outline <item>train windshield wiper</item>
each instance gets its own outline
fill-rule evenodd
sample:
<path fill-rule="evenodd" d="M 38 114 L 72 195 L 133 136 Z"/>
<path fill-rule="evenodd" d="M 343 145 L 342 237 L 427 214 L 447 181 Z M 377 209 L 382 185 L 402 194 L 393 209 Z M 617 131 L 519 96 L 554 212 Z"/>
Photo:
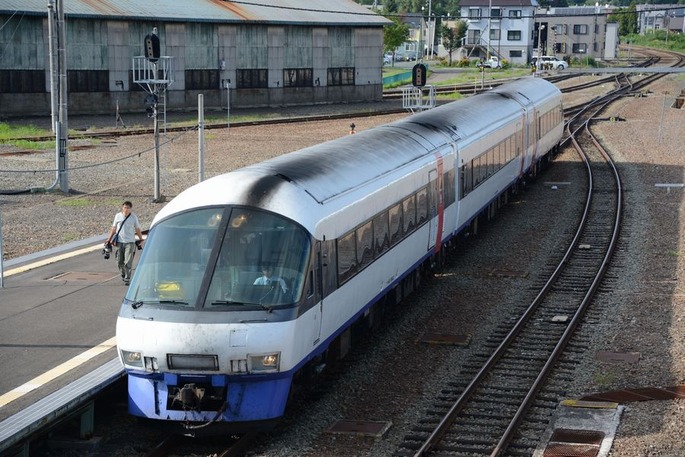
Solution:
<path fill-rule="evenodd" d="M 188 302 L 177 300 L 159 300 L 158 303 L 163 304 L 176 304 L 188 306 Z"/>
<path fill-rule="evenodd" d="M 177 300 L 138 300 L 131 303 L 131 307 L 134 309 L 138 309 L 145 304 L 163 304 L 182 305 L 187 306 L 188 302 Z"/>
<path fill-rule="evenodd" d="M 243 304 L 245 303 L 236 301 L 228 300 L 216 300 L 211 303 L 211 305 L 245 305 Z"/>

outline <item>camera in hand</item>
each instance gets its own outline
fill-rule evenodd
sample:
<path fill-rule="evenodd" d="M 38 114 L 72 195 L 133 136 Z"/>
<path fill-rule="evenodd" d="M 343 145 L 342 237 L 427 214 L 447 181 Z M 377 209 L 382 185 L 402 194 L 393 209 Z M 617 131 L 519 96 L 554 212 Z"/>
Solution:
<path fill-rule="evenodd" d="M 112 251 L 112 245 L 109 243 L 105 243 L 104 247 L 102 250 L 102 254 L 105 260 L 109 259 Z"/>
<path fill-rule="evenodd" d="M 136 240 L 135 243 L 137 250 L 142 250 L 141 240 Z"/>

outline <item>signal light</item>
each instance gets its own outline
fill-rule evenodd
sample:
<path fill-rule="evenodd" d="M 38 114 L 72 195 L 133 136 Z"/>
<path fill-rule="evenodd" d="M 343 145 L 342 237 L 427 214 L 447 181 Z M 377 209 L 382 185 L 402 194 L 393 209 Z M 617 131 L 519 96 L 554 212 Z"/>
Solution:
<path fill-rule="evenodd" d="M 417 64 L 413 67 L 412 74 L 412 85 L 416 87 L 422 87 L 426 85 L 427 73 L 427 67 L 423 64 Z"/>
<path fill-rule="evenodd" d="M 158 102 L 158 98 L 157 95 L 153 94 L 148 94 L 144 101 L 144 103 L 145 109 L 148 115 L 148 117 L 154 117 L 155 115 L 156 107 Z"/>
<path fill-rule="evenodd" d="M 151 62 L 156 62 L 160 57 L 160 42 L 158 37 L 156 34 L 156 28 L 154 28 L 152 34 L 145 35 L 144 44 L 144 54 L 147 59 Z"/>

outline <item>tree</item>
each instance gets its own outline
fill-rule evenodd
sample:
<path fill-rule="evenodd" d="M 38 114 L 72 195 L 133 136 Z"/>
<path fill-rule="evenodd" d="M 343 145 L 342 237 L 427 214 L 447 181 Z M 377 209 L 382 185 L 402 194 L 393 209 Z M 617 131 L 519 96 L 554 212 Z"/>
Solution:
<path fill-rule="evenodd" d="M 613 13 L 608 16 L 608 20 L 619 24 L 619 36 L 625 36 L 637 33 L 637 17 L 635 1 L 633 1 L 628 8 L 619 8 Z"/>
<path fill-rule="evenodd" d="M 467 32 L 468 24 L 464 21 L 458 21 L 453 29 L 446 26 L 442 26 L 441 29 L 442 42 L 449 55 L 449 64 L 451 67 L 452 61 L 452 55 L 453 51 L 459 48 L 463 39 Z"/>
<path fill-rule="evenodd" d="M 406 41 L 409 36 L 409 28 L 407 24 L 402 23 L 400 19 L 396 17 L 387 17 L 394 23 L 384 26 L 383 34 L 384 50 L 386 52 L 392 52 L 393 56 L 392 60 L 394 66 L 395 56 L 395 49 Z"/>

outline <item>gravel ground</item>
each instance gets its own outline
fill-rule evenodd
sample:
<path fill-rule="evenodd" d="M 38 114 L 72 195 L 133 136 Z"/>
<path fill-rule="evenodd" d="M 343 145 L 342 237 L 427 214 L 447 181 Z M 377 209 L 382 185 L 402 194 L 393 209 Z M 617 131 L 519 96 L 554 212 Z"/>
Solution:
<path fill-rule="evenodd" d="M 430 279 L 422 291 L 390 313 L 383 328 L 320 389 L 287 415 L 282 425 L 261 440 L 250 456 L 389 456 L 445 383 L 459 372 L 462 365 L 514 303 L 531 302 L 532 287 L 543 272 L 550 254 L 559 251 L 566 228 L 558 215 L 573 212 L 582 197 L 578 191 L 582 176 L 575 153 L 567 151 L 526 192 L 521 194 L 453 258 L 442 273 Z M 685 231 L 678 222 L 684 209 L 683 188 L 657 188 L 656 183 L 683 183 L 685 146 L 682 140 L 685 111 L 669 108 L 674 98 L 685 89 L 685 77 L 672 76 L 654 85 L 648 97 L 621 99 L 609 108 L 607 116 L 620 116 L 625 122 L 603 122 L 594 127 L 618 162 L 624 185 L 627 212 L 616 265 L 609 270 L 613 285 L 595 300 L 603 315 L 598 322 L 583 326 L 592 343 L 584 362 L 576 369 L 574 384 L 568 388 L 569 398 L 623 388 L 676 386 L 684 383 L 685 373 L 685 306 L 681 276 L 685 263 L 680 251 Z M 78 194 L 66 196 L 57 193 L 0 195 L 6 258 L 10 258 L 106 231 L 122 199 L 131 199 L 143 225 L 148 225 L 162 204 L 152 202 L 152 157 L 149 152 L 106 166 L 73 171 L 69 181 Z M 349 120 L 281 126 L 245 127 L 208 131 L 206 174 L 211 176 L 272 156 L 347 134 Z M 628 402 L 610 456 L 685 456 L 682 430 L 685 426 L 685 401 Z M 170 197 L 197 181 L 197 135 L 189 132 L 162 147 L 163 195 Z M 125 137 L 71 153 L 71 166 L 99 163 L 144 151 L 152 142 L 151 137 Z M 383 439 L 325 433 L 339 419 L 391 421 L 391 428 Z M 0 148 L 0 169 L 45 169 L 54 164 L 54 152 L 8 155 L 8 148 Z M 27 175 L 0 173 L 0 188 L 13 189 L 48 186 L 53 176 L 35 173 Z M 472 335 L 470 347 L 429 346 L 416 340 L 425 331 Z M 131 440 L 140 430 L 140 423 L 133 421 L 134 433 L 117 433 L 126 437 L 126 446 L 112 437 L 100 455 L 137 455 Z M 596 351 L 640 352 L 639 362 L 599 362 L 595 357 Z M 358 131 L 402 117 L 402 115 L 353 119 Z M 564 96 L 567 106 L 595 95 L 601 88 Z M 45 237 L 46 226 L 63 238 Z M 511 276 L 492 275 L 495 269 L 511 271 Z M 550 182 L 571 182 L 552 191 Z M 433 367 L 434 374 L 425 376 L 426 367 Z M 198 448 L 194 455 L 209 455 Z"/>

